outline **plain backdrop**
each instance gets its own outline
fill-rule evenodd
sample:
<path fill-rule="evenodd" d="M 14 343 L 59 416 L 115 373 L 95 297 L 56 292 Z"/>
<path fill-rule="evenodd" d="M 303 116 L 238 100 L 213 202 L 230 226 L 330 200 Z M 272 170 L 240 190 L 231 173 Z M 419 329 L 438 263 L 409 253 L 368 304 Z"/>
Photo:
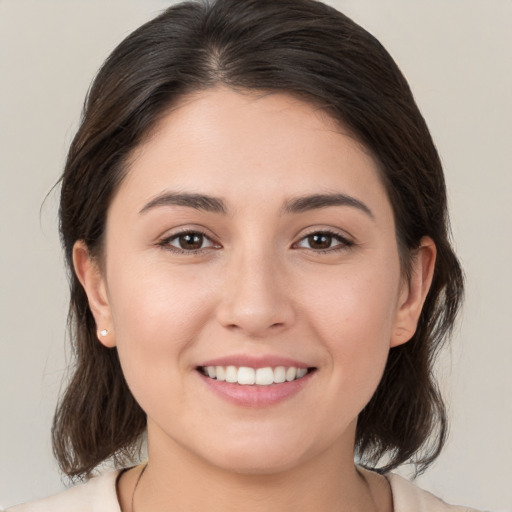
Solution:
<path fill-rule="evenodd" d="M 450 412 L 451 432 L 447 447 L 434 466 L 417 482 L 448 501 L 494 511 L 512 510 L 512 376 L 512 337 L 509 324 L 512 313 L 512 205 L 512 2 L 508 0 L 330 0 L 334 5 L 376 35 L 397 61 L 409 81 L 439 149 L 445 167 L 456 246 L 467 275 L 467 299 L 459 327 L 449 349 L 442 354 L 439 372 Z M 84 96 L 99 65 L 119 41 L 129 32 L 171 3 L 158 0 L 0 0 L 0 489 L 0 507 L 43 496 L 64 488 L 51 454 L 50 425 L 69 351 L 65 339 L 67 284 L 57 234 L 57 190 L 44 199 L 60 175 L 68 145 L 76 129 Z"/>

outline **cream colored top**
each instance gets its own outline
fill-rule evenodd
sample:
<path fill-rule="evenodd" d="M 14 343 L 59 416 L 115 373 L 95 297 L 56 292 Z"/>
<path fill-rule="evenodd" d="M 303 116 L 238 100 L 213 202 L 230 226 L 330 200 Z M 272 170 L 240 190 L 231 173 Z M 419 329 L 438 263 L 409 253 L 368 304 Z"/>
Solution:
<path fill-rule="evenodd" d="M 116 491 L 116 481 L 119 471 L 113 471 L 98 477 L 93 478 L 86 483 L 75 486 L 60 493 L 43 499 L 9 508 L 6 512 L 121 512 Z M 430 493 L 419 488 L 407 480 L 398 475 L 391 473 L 386 476 L 391 486 L 394 508 L 394 512 L 470 512 L 475 510 L 467 507 L 450 505 Z"/>

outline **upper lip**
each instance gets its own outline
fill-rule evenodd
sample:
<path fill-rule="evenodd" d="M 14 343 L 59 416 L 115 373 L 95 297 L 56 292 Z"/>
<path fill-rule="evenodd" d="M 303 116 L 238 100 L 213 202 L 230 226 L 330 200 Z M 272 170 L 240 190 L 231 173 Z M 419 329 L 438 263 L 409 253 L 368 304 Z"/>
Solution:
<path fill-rule="evenodd" d="M 312 365 L 290 358 L 276 355 L 250 356 L 246 354 L 235 354 L 233 355 L 220 357 L 203 362 L 197 367 L 220 366 L 229 366 L 254 368 L 275 367 L 282 366 L 286 367 L 307 368 L 311 368 Z"/>

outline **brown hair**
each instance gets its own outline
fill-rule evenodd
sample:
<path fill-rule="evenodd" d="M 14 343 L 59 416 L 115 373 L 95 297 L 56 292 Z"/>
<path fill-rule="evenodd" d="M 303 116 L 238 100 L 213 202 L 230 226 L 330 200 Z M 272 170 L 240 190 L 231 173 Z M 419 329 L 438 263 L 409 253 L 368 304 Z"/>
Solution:
<path fill-rule="evenodd" d="M 422 236 L 430 236 L 438 247 L 433 282 L 422 311 L 416 333 L 408 343 L 391 349 L 384 374 L 372 399 L 358 417 L 356 450 L 360 463 L 383 472 L 411 460 L 420 472 L 438 456 L 446 437 L 447 423 L 444 405 L 432 375 L 432 366 L 438 349 L 451 330 L 461 301 L 463 286 L 462 271 L 450 245 L 445 184 L 440 160 L 426 125 L 406 81 L 391 57 L 375 38 L 339 11 L 313 0 L 220 0 L 184 2 L 173 6 L 129 35 L 110 55 L 95 78 L 86 101 L 80 127 L 71 145 L 62 178 L 60 213 L 60 230 L 70 274 L 71 292 L 69 322 L 75 357 L 71 379 L 56 411 L 52 432 L 54 451 L 62 470 L 70 476 L 88 476 L 99 463 L 111 458 L 117 464 L 129 463 L 146 426 L 146 416 L 134 399 L 124 379 L 116 349 L 107 349 L 97 341 L 95 323 L 84 291 L 72 268 L 72 247 L 77 240 L 84 240 L 93 255 L 100 255 L 108 206 L 124 175 L 127 158 L 169 108 L 188 93 L 222 84 L 235 90 L 284 91 L 320 106 L 346 127 L 376 157 L 394 212 L 403 269 L 407 275 L 408 263 Z"/>

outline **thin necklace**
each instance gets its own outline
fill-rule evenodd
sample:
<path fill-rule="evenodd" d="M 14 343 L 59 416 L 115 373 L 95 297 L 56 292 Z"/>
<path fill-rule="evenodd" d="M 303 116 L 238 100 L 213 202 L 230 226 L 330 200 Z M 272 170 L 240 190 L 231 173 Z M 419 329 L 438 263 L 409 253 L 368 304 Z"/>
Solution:
<path fill-rule="evenodd" d="M 134 499 L 137 488 L 144 473 L 147 468 L 148 464 L 147 461 L 139 474 L 135 483 L 131 498 L 131 512 L 135 512 L 134 505 Z M 384 476 L 385 481 L 386 481 L 389 488 L 391 488 L 389 480 L 385 477 Z M 372 493 L 372 500 L 375 505 L 375 503 L 374 498 Z M 362 475 L 366 482 L 366 478 L 361 474 Z"/>
<path fill-rule="evenodd" d="M 134 509 L 134 501 L 135 493 L 136 491 L 142 476 L 147 468 L 148 464 L 146 463 L 144 466 L 137 479 L 132 493 L 131 500 L 131 512 L 135 512 Z"/>

